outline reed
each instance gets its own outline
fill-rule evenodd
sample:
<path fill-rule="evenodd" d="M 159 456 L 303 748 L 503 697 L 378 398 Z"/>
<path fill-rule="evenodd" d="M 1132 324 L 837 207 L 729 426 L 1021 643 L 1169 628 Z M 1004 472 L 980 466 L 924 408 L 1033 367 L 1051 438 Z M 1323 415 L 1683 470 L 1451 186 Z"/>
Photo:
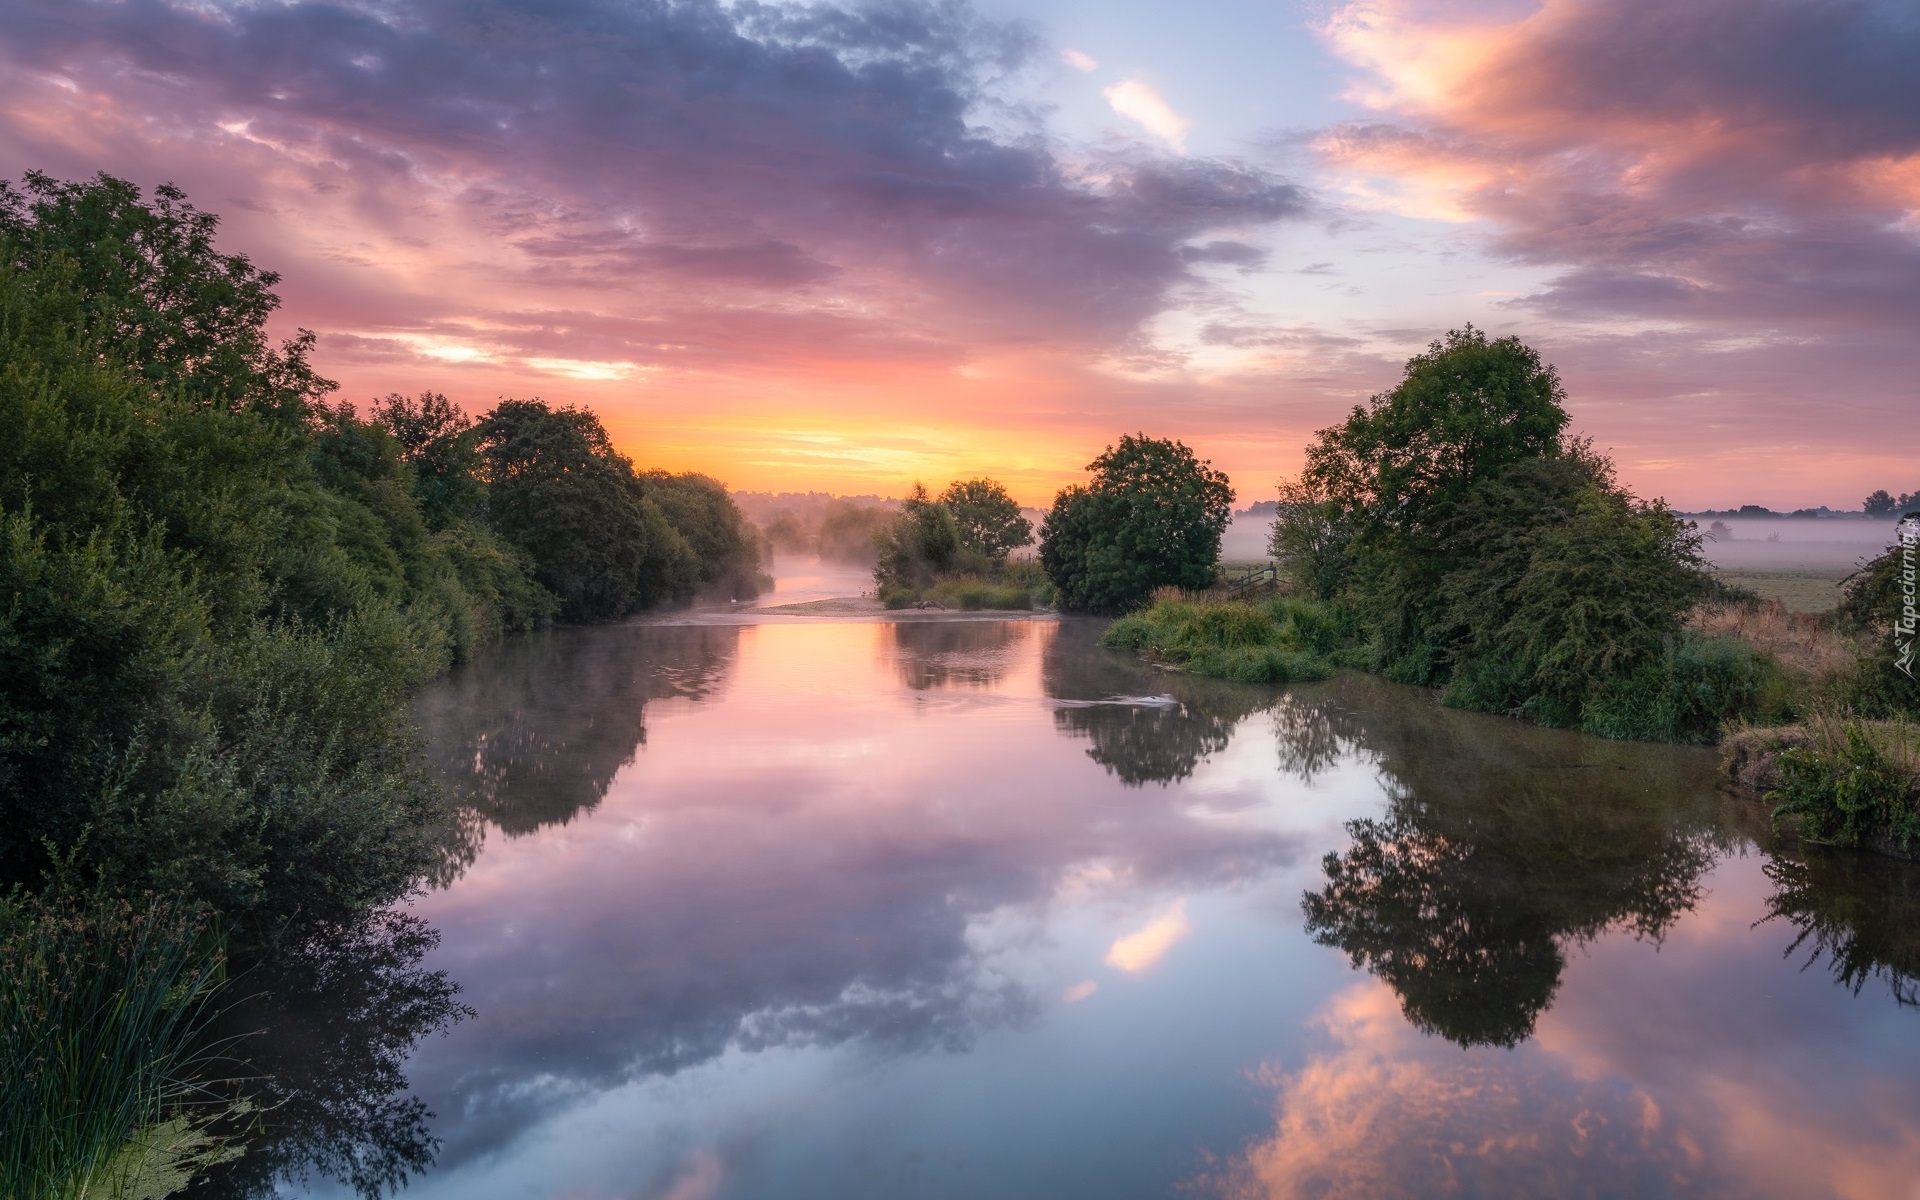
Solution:
<path fill-rule="evenodd" d="M 58 899 L 0 898 L 0 1195 L 12 1200 L 65 1200 L 162 1195 L 190 1177 L 195 1165 L 219 1158 L 222 1149 L 199 1132 L 191 1116 L 202 1095 L 194 1081 L 215 1053 L 203 1036 L 224 978 L 224 956 L 205 924 L 177 906 L 160 901 L 140 908 L 106 896 L 57 893 Z"/>

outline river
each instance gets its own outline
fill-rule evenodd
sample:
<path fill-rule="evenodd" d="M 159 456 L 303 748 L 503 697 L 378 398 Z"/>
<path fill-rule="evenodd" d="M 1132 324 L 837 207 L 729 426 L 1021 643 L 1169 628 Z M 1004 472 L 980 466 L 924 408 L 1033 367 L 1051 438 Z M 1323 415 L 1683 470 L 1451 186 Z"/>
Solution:
<path fill-rule="evenodd" d="M 256 1002 L 272 1130 L 228 1189 L 336 1196 L 406 1185 L 407 1197 L 718 1200 L 891 1197 L 1920 1196 L 1920 870 L 1900 863 L 1774 851 L 1763 812 L 1719 788 L 1713 751 L 1607 742 L 1439 708 L 1431 694 L 1358 676 L 1285 689 L 1238 686 L 1156 671 L 1097 645 L 1101 622 L 1081 620 L 767 618 L 733 613 L 518 637 L 455 672 L 420 701 L 432 765 L 471 805 L 444 881 L 361 939 L 323 948 Z"/>

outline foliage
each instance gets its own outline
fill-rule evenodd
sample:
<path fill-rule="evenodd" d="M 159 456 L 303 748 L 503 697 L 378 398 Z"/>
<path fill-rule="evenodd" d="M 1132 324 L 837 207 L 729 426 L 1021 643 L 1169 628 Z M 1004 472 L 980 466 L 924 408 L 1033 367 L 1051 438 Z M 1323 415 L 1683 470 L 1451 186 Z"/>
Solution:
<path fill-rule="evenodd" d="M 0 265 L 0 589 L 8 599 L 0 614 L 0 881 L 33 884 L 46 867 L 49 841 L 126 891 L 183 891 L 254 929 L 316 904 L 324 909 L 390 900 L 433 855 L 414 827 L 431 822 L 437 802 L 411 765 L 406 705 L 413 687 L 444 665 L 452 640 L 427 599 L 410 588 L 409 566 L 424 583 L 433 564 L 401 556 L 388 534 L 412 526 L 403 494 L 386 514 L 318 482 L 309 452 L 332 435 L 289 432 L 262 416 L 155 392 L 77 329 L 72 270 L 56 261 L 36 275 Z"/>
<path fill-rule="evenodd" d="M 559 598 L 561 615 L 572 622 L 617 618 L 692 589 L 695 569 L 691 547 L 670 527 L 661 511 L 645 494 L 628 461 L 614 451 L 604 430 L 592 413 L 576 408 L 553 409 L 541 401 L 505 400 L 475 427 L 488 487 L 488 519 L 506 539 L 533 558 L 535 577 Z"/>
<path fill-rule="evenodd" d="M 997 568 L 1012 551 L 1028 544 L 1032 536 L 1032 527 L 1003 485 L 991 479 L 978 478 L 964 481 L 954 480 L 939 497 L 939 501 L 953 517 L 962 546 L 981 556 Z"/>
<path fill-rule="evenodd" d="M 1566 396 L 1554 368 L 1542 364 L 1537 353 L 1513 336 L 1492 341 L 1470 325 L 1431 344 L 1427 352 L 1408 361 L 1403 381 L 1390 392 L 1373 397 L 1366 408 L 1355 407 L 1345 424 L 1322 431 L 1309 452 L 1302 482 L 1339 504 L 1354 522 L 1357 536 L 1367 540 L 1406 539 L 1418 546 L 1452 505 L 1520 461 L 1557 456 L 1568 419 L 1562 404 Z"/>
<path fill-rule="evenodd" d="M 694 588 L 728 599 L 751 599 L 759 593 L 760 540 L 720 481 L 699 473 L 674 474 L 652 469 L 639 475 L 644 495 L 657 506 L 674 532 L 684 539 L 694 556 Z"/>
<path fill-rule="evenodd" d="M 1283 575 L 1298 592 L 1323 600 L 1331 600 L 1344 591 L 1351 576 L 1351 560 L 1347 552 L 1352 536 L 1351 527 L 1339 503 L 1322 488 L 1303 480 L 1282 482 L 1277 511 L 1267 547 Z"/>
<path fill-rule="evenodd" d="M 897 594 L 918 592 L 930 586 L 936 577 L 954 568 L 963 551 L 959 528 L 946 505 L 929 497 L 923 485 L 916 482 L 897 515 L 873 534 L 876 559 L 874 578 L 878 590 Z"/>
<path fill-rule="evenodd" d="M 1585 732 L 1611 738 L 1709 744 L 1719 738 L 1723 725 L 1730 721 L 1778 721 L 1791 714 L 1790 681 L 1773 658 L 1738 638 L 1706 638 L 1690 631 L 1667 642 L 1659 656 L 1647 658 L 1629 672 L 1607 676 L 1584 696 L 1579 727 Z"/>
<path fill-rule="evenodd" d="M 1140 603 L 1158 587 L 1204 588 L 1213 582 L 1233 495 L 1227 477 L 1196 457 L 1182 442 L 1127 434 L 1088 465 L 1093 480 L 1060 491 L 1042 527 L 1039 556 L 1064 608 L 1114 614 Z"/>
<path fill-rule="evenodd" d="M 1850 847 L 1869 846 L 1912 854 L 1920 834 L 1920 730 L 1905 722 L 1858 722 L 1815 722 L 1810 739 L 1781 748 L 1777 756 L 1778 786 L 1767 793 L 1777 823 L 1788 817 L 1797 818 L 1801 837 L 1810 842 Z"/>
<path fill-rule="evenodd" d="M 120 1197 L 166 1194 L 153 1184 L 162 1176 L 182 1178 L 223 1156 L 220 1144 L 202 1134 L 192 1117 L 210 1049 L 202 1034 L 225 976 L 221 954 L 203 924 L 165 903 L 138 909 L 121 900 L 64 890 L 56 896 L 0 900 L 0 1096 L 0 1194 L 15 1200 L 67 1200 L 89 1195 Z"/>
<path fill-rule="evenodd" d="M 1371 666 L 1397 681 L 1444 687 L 1446 703 L 1619 736 L 1693 740 L 1713 737 L 1721 720 L 1778 707 L 1779 669 L 1748 650 L 1680 638 L 1687 615 L 1711 590 L 1694 529 L 1658 501 L 1640 501 L 1617 484 L 1611 461 L 1568 433 L 1563 390 L 1555 371 L 1515 337 L 1492 340 L 1469 325 L 1409 361 L 1402 383 L 1317 436 L 1301 479 L 1287 491 L 1271 545 L 1299 592 L 1349 603 L 1371 640 Z"/>
<path fill-rule="evenodd" d="M 1415 639 L 1387 662 L 1388 672 L 1421 683 L 1452 682 L 1448 702 L 1489 711 L 1519 712 L 1553 724 L 1577 724 L 1592 689 L 1658 659 L 1706 588 L 1694 534 L 1661 504 L 1644 504 L 1611 487 L 1607 474 L 1572 453 L 1522 462 L 1470 492 L 1437 527 L 1436 548 L 1454 565 L 1439 576 L 1432 604 L 1408 603 L 1421 613 L 1402 629 Z"/>
<path fill-rule="evenodd" d="M 96 880 L 103 896 L 165 896 L 142 909 L 64 913 L 25 899 L 8 908 L 9 1004 L 39 1004 L 47 1038 L 90 1027 L 97 1043 L 173 1054 L 162 1012 L 198 994 L 174 913 L 217 919 L 241 951 L 255 954 L 316 928 L 346 928 L 440 873 L 450 851 L 451 804 L 423 771 L 410 709 L 417 687 L 480 644 L 553 615 L 613 616 L 705 586 L 750 587 L 758 555 L 724 489 L 704 476 L 636 475 L 589 414 L 509 401 L 476 426 L 435 393 L 376 401 L 369 420 L 325 397 L 332 386 L 310 369 L 311 335 L 275 346 L 264 332 L 277 277 L 212 248 L 216 222 L 168 187 L 151 200 L 111 177 L 70 185 L 31 174 L 22 192 L 0 187 L 0 887 L 39 889 L 53 867 Z M 167 1147 L 186 1153 L 199 1135 L 158 1118 L 140 1059 L 103 1057 L 99 1119 L 136 1125 L 67 1139 L 55 1180 L 99 1171 L 98 1146 L 119 1147 L 121 1169 Z M 10 1047 L 6 1084 L 50 1089 L 49 1076 L 18 1073 Z M 124 990 L 125 1010 L 101 1011 L 96 1000 Z M 40 972 L 35 946 L 69 956 Z M 10 1017 L 6 1037 L 28 1036 Z"/>
<path fill-rule="evenodd" d="M 412 491 L 423 520 L 436 531 L 481 515 L 487 491 L 479 476 L 480 462 L 474 438 L 468 435 L 474 423 L 442 394 L 424 392 L 414 399 L 393 392 L 371 404 L 371 422 L 385 430 L 399 445 L 401 455 L 412 468 Z"/>
<path fill-rule="evenodd" d="M 1896 517 L 1920 507 L 1920 489 L 1895 496 L 1884 489 L 1877 489 L 1863 499 L 1863 511 L 1867 516 L 1884 517 Z"/>
<path fill-rule="evenodd" d="M 1341 648 L 1340 619 L 1325 604 L 1303 599 L 1277 598 L 1262 605 L 1185 598 L 1177 595 L 1161 595 L 1150 608 L 1118 619 L 1102 638 L 1105 645 L 1135 650 L 1149 659 L 1209 676 L 1251 683 L 1277 683 L 1328 678 L 1336 666 Z"/>
<path fill-rule="evenodd" d="M 29 171 L 20 190 L 0 181 L 0 260 L 32 276 L 54 267 L 66 274 L 65 286 L 84 299 L 74 315 L 73 335 L 113 346 L 120 360 L 147 385 L 174 392 L 191 405 L 253 411 L 293 426 L 335 385 L 315 374 L 308 362 L 315 336 L 304 330 L 276 347 L 266 335 L 265 322 L 280 302 L 272 290 L 280 276 L 254 267 L 245 256 L 221 254 L 212 247 L 219 218 L 194 208 L 177 187 L 162 185 L 149 203 L 132 183 L 104 174 L 89 182 L 63 182 Z"/>
<path fill-rule="evenodd" d="M 119 180 L 61 185 L 34 175 L 21 193 L 0 194 L 0 595 L 0 884 L 37 885 L 54 850 L 123 893 L 177 894 L 221 914 L 244 941 L 269 938 L 286 923 L 342 921 L 394 899 L 438 868 L 448 806 L 415 763 L 410 699 L 418 685 L 486 641 L 547 619 L 566 601 L 570 616 L 616 615 L 705 586 L 751 587 L 752 543 L 720 485 L 701 476 L 635 475 L 590 415 L 511 400 L 475 427 L 442 396 L 386 397 L 367 418 L 328 402 L 299 345 L 274 348 L 264 333 L 275 277 L 212 248 L 213 221 L 169 189 L 150 205 Z"/>
<path fill-rule="evenodd" d="M 1846 706 L 1863 717 L 1878 718 L 1920 715 L 1920 683 L 1916 682 L 1911 651 L 1916 647 L 1914 615 L 1907 610 L 1903 579 L 1906 548 L 1897 541 L 1883 553 L 1860 567 L 1845 580 L 1836 616 L 1843 629 L 1852 634 L 1861 646 L 1856 667 L 1840 690 Z M 1900 665 L 1903 646 L 1908 656 L 1905 669 Z"/>

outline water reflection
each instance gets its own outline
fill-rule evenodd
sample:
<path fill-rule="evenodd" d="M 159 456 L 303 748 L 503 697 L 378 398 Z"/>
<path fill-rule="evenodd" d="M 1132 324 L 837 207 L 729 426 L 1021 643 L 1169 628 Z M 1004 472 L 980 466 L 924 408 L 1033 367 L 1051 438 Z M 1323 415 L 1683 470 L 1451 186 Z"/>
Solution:
<path fill-rule="evenodd" d="M 1764 874 L 1720 794 L 1710 752 L 1610 743 L 1437 708 L 1430 694 L 1357 677 L 1291 689 L 1239 687 L 1162 672 L 1098 647 L 1098 622 L 808 624 L 575 631 L 549 646 L 575 666 L 500 656 L 429 698 L 439 762 L 512 830 L 420 909 L 447 937 L 431 964 L 463 981 L 478 1017 L 417 1048 L 407 1068 L 445 1144 L 414 1194 L 759 1197 L 1168 1194 L 1210 1153 L 1219 1190 L 1245 1195 L 1622 1194 L 1767 1192 L 1729 1169 L 1765 1143 L 1836 1146 L 1848 1161 L 1916 1162 L 1920 1040 L 1868 1028 L 1894 1006 L 1859 982 L 1882 977 L 1913 998 L 1912 910 L 1885 878 L 1854 878 L 1822 859 Z M 433 1148 L 403 1102 L 339 1102 L 312 1126 L 385 1128 L 389 1145 L 325 1160 L 389 1182 Z M 1779 959 L 1795 935 L 1797 960 L 1816 950 L 1849 991 Z M 1262 1062 L 1275 1107 L 1249 1104 L 1248 1072 Z M 356 1070 L 397 1098 L 393 1071 L 372 1061 Z M 1358 976 L 1301 932 L 1302 889 L 1309 933 L 1372 974 Z M 1802 1085 L 1810 1061 L 1832 1076 L 1823 1094 Z"/>
<path fill-rule="evenodd" d="M 1765 865 L 1765 873 L 1777 889 L 1768 902 L 1768 919 L 1789 922 L 1798 932 L 1787 952 L 1810 967 L 1824 961 L 1836 982 L 1857 995 L 1870 981 L 1884 981 L 1899 1006 L 1920 1008 L 1920 873 L 1912 865 L 1872 855 L 1807 848 L 1804 857 L 1776 856 Z"/>
<path fill-rule="evenodd" d="M 989 688 L 1005 679 L 1017 649 L 1022 648 L 1036 627 L 1028 621 L 960 621 L 899 622 L 883 625 L 882 655 L 894 665 L 903 684 L 917 691 L 945 688 Z"/>
<path fill-rule="evenodd" d="M 427 693 L 415 708 L 437 772 L 472 809 L 509 836 L 521 836 L 546 825 L 566 823 L 599 804 L 615 776 L 646 740 L 643 711 L 647 702 L 674 697 L 698 699 L 718 691 L 737 652 L 739 628 L 691 626 L 669 630 L 627 626 L 592 630 L 556 630 L 507 640 Z"/>
<path fill-rule="evenodd" d="M 244 1147 L 243 1155 L 199 1180 L 187 1195 L 212 1200 L 275 1195 L 279 1184 L 337 1180 L 366 1198 L 390 1194 L 432 1164 L 437 1145 L 427 1104 L 410 1093 L 404 1064 L 419 1042 L 472 1014 L 457 998 L 460 988 L 445 972 L 424 970 L 421 959 L 438 944 L 439 934 L 416 916 L 384 911 L 358 928 L 317 933 L 277 954 L 271 963 L 238 976 L 234 989 L 247 997 L 222 1016 L 222 1036 L 237 1038 L 237 1093 L 251 1109 L 230 1131 Z"/>
<path fill-rule="evenodd" d="M 1191 777 L 1198 764 L 1228 746 L 1239 723 L 1251 714 L 1275 706 L 1279 694 L 1272 689 L 1160 670 L 1142 663 L 1136 655 L 1097 646 L 1101 624 L 1069 621 L 1050 642 L 1042 663 L 1045 694 L 1061 702 L 1054 710 L 1054 722 L 1061 732 L 1091 741 L 1086 754 L 1127 785 L 1177 782 Z"/>
<path fill-rule="evenodd" d="M 1368 681 L 1349 680 L 1346 689 L 1369 691 L 1376 717 L 1352 735 L 1337 732 L 1353 722 L 1338 699 L 1323 702 L 1332 711 L 1318 721 L 1298 712 L 1279 725 L 1283 762 L 1322 763 L 1348 741 L 1361 741 L 1377 759 L 1388 799 L 1385 815 L 1349 822 L 1352 846 L 1324 858 L 1325 886 L 1304 898 L 1308 932 L 1321 944 L 1338 947 L 1393 988 L 1413 1026 L 1463 1045 L 1511 1046 L 1528 1037 L 1560 985 L 1567 949 L 1615 928 L 1656 939 L 1700 898 L 1699 878 L 1715 859 L 1712 788 L 1700 756 L 1653 747 L 1612 745 L 1440 711 L 1420 693 L 1385 692 Z"/>
<path fill-rule="evenodd" d="M 988 1030 L 1024 1025 L 1052 998 L 1002 970 L 980 923 L 991 914 L 1041 905 L 1070 879 L 1097 878 L 1153 896 L 1259 872 L 1304 858 L 1299 834 L 1197 819 L 1177 792 L 1122 790 L 1076 755 L 1062 755 L 1034 667 L 1050 662 L 1046 688 L 1081 696 L 1141 688 L 1091 644 L 1098 627 L 1073 630 L 1073 645 L 1100 656 L 1089 672 L 1050 643 L 1069 632 L 1052 623 L 759 626 L 745 633 L 753 648 L 730 666 L 726 704 L 687 709 L 666 738 L 617 774 L 593 819 L 593 837 L 558 836 L 556 829 L 487 852 L 457 886 L 428 904 L 449 942 L 438 960 L 467 984 L 479 1016 L 469 1056 L 429 1046 L 415 1069 L 424 1093 L 445 1113 L 443 1166 L 456 1167 L 511 1141 L 518 1133 L 614 1087 L 686 1071 L 731 1053 L 852 1044 L 886 1058 L 964 1049 Z M 677 640 L 677 629 L 655 629 L 649 669 L 693 675 L 674 655 L 708 656 L 709 643 Z M 1184 721 L 1206 723 L 1209 745 L 1224 746 L 1233 721 L 1196 688 Z M 943 693 L 939 731 L 929 737 L 919 702 L 927 691 Z M 1237 697 L 1241 712 L 1274 699 L 1271 693 Z M 485 704 L 492 689 L 474 680 L 465 694 Z M 1177 722 L 1154 726 L 1189 747 Z"/>

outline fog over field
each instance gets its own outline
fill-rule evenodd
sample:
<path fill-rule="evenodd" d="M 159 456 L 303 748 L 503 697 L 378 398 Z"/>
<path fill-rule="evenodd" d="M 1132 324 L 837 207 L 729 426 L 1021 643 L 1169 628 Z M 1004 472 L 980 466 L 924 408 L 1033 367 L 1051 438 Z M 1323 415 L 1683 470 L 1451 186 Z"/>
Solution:
<path fill-rule="evenodd" d="M 1849 569 L 1876 556 L 1895 541 L 1894 523 L 1877 520 L 1827 520 L 1784 518 L 1693 518 L 1702 533 L 1709 536 L 1702 546 L 1707 559 L 1716 566 L 1737 570 L 1783 570 L 1799 568 Z M 1731 531 L 1731 536 L 1711 533 L 1716 521 Z"/>

